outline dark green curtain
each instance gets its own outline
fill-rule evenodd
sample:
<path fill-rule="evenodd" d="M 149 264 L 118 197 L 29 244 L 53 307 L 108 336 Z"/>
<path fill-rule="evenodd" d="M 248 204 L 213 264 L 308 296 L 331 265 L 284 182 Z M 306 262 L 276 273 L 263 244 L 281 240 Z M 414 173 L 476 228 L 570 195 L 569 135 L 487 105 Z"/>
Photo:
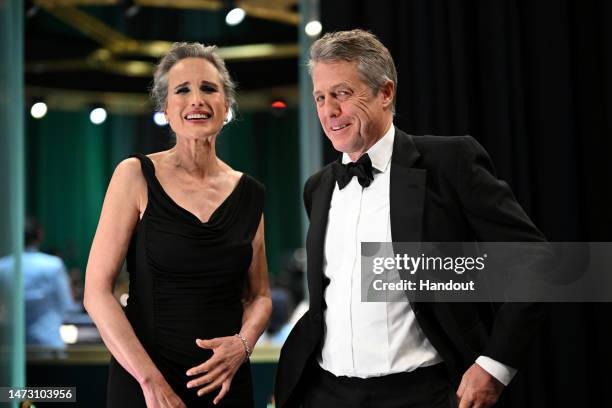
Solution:
<path fill-rule="evenodd" d="M 84 112 L 50 112 L 45 118 L 39 121 L 30 120 L 27 135 L 27 211 L 38 218 L 44 227 L 45 232 L 43 245 L 45 250 L 59 255 L 71 266 L 84 267 L 102 203 L 110 163 L 107 163 L 106 126 L 94 126 L 89 121 L 88 115 Z"/>
<path fill-rule="evenodd" d="M 116 165 L 133 152 L 151 153 L 169 148 L 174 141 L 167 127 L 161 128 L 154 125 L 149 115 L 126 115 L 110 114 L 106 122 L 98 126 L 91 124 L 87 112 L 52 112 L 40 120 L 29 118 L 27 129 L 27 212 L 38 217 L 45 228 L 44 250 L 56 253 L 63 257 L 69 267 L 77 267 L 84 271 L 91 242 L 94 234 L 107 185 Z M 243 113 L 223 131 L 218 140 L 218 155 L 238 170 L 246 172 L 266 185 L 266 241 L 271 275 L 277 274 L 283 267 L 284 258 L 300 245 L 301 235 L 299 218 L 301 206 L 298 166 L 297 110 L 288 110 L 280 114 L 266 111 Z"/>

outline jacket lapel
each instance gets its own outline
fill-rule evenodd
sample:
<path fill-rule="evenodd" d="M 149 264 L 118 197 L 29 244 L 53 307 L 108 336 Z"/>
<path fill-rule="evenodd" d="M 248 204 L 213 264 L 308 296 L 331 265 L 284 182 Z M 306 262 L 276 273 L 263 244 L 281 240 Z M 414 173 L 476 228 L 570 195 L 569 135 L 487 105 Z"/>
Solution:
<path fill-rule="evenodd" d="M 391 166 L 390 187 L 390 216 L 392 241 L 397 243 L 402 242 L 421 242 L 422 237 L 424 205 L 426 186 L 426 170 L 412 167 L 418 161 L 420 154 L 411 136 L 396 128 Z M 415 313 L 419 311 L 419 307 L 415 300 L 413 292 L 405 291 Z M 400 274 L 401 279 L 407 279 L 406 272 L 401 269 Z"/>
<path fill-rule="evenodd" d="M 311 309 L 316 314 L 321 312 L 321 307 L 323 303 L 323 267 L 325 234 L 327 229 L 328 217 L 332 194 L 335 186 L 335 179 L 333 175 L 331 166 L 328 166 L 322 175 L 321 181 L 312 194 L 312 199 L 310 219 L 310 224 L 307 237 L 308 269 L 308 281 Z"/>
<path fill-rule="evenodd" d="M 422 238 L 423 216 L 426 185 L 426 170 L 412 167 L 420 156 L 412 137 L 396 128 L 393 150 L 390 180 L 390 213 L 392 240 L 396 242 L 420 242 Z"/>

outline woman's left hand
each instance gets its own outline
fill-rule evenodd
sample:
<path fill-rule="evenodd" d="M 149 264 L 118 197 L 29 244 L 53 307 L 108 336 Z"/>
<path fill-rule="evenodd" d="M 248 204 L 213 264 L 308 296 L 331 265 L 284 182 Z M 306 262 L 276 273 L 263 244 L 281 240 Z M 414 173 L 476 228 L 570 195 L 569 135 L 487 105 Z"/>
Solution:
<path fill-rule="evenodd" d="M 200 376 L 191 380 L 187 384 L 188 389 L 206 385 L 197 391 L 197 395 L 201 396 L 221 387 L 219 394 L 215 398 L 213 402 L 215 405 L 228 393 L 233 378 L 238 369 L 245 360 L 245 349 L 241 339 L 236 336 L 228 336 L 206 340 L 196 339 L 196 344 L 203 349 L 209 349 L 213 351 L 213 356 L 205 362 L 195 367 L 190 368 L 187 372 L 188 376 Z"/>

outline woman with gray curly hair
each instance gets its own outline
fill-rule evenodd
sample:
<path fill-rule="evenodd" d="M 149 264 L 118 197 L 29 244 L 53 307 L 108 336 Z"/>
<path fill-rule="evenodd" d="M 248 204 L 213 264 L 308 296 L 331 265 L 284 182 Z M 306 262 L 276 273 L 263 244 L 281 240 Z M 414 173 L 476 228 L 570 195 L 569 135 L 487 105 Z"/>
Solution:
<path fill-rule="evenodd" d="M 110 365 L 107 407 L 207 407 L 217 405 L 227 407 L 253 407 L 252 385 L 248 360 L 252 349 L 265 328 L 272 310 L 265 254 L 263 213 L 264 197 L 263 186 L 251 177 L 233 169 L 216 156 L 216 140 L 235 102 L 235 86 L 215 47 L 194 43 L 175 43 L 157 67 L 151 92 L 155 107 L 164 113 L 176 137 L 176 145 L 169 150 L 147 155 L 137 154 L 118 164 L 109 185 L 87 266 L 84 303 L 113 357 Z M 112 294 L 112 285 L 125 258 L 130 278 L 130 295 L 124 312 Z"/>

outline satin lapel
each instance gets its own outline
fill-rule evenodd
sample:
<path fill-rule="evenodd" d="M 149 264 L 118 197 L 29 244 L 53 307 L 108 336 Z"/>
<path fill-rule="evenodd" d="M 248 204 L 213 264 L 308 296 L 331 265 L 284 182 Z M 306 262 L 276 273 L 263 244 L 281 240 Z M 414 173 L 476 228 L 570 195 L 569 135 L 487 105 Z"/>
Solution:
<path fill-rule="evenodd" d="M 390 210 L 391 232 L 393 242 L 421 242 L 422 238 L 424 204 L 426 188 L 426 170 L 411 167 L 419 160 L 420 155 L 413 141 L 412 136 L 408 135 L 396 128 L 391 166 L 390 187 Z M 419 308 L 412 293 L 407 291 L 406 294 L 416 314 Z M 407 278 L 403 275 L 403 270 L 399 273 L 403 280 Z"/>
<path fill-rule="evenodd" d="M 422 238 L 423 217 L 426 186 L 426 170 L 412 167 L 420 155 L 411 137 L 397 128 L 393 148 L 390 182 L 390 213 L 392 238 L 394 242 L 420 242 Z"/>
<path fill-rule="evenodd" d="M 323 263 L 325 235 L 327 227 L 330 204 L 335 182 L 330 165 L 321 176 L 321 182 L 312 193 L 312 199 L 310 221 L 307 238 L 308 272 L 308 277 L 310 300 L 311 308 L 319 308 L 319 310 L 314 310 L 315 313 L 320 313 L 320 309 L 323 302 Z"/>

